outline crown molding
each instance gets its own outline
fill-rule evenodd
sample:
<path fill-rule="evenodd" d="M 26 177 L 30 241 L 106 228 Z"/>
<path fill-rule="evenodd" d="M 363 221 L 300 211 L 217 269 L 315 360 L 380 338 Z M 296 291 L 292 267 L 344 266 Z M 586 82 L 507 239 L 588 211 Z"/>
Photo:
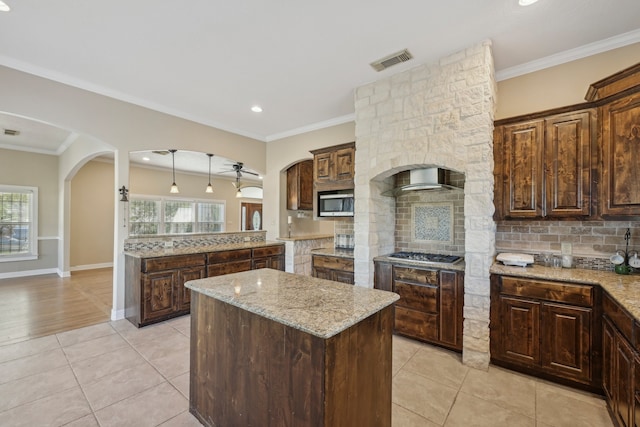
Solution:
<path fill-rule="evenodd" d="M 640 29 L 638 29 L 576 48 L 565 51 L 523 64 L 501 70 L 496 72 L 496 81 L 500 81 L 505 80 L 548 68 L 608 51 L 635 43 L 640 42 Z"/>
<path fill-rule="evenodd" d="M 269 142 L 301 134 L 342 124 L 356 120 L 355 119 L 355 112 L 350 114 L 319 122 L 287 131 L 275 134 L 270 135 L 266 137 L 266 142 Z"/>

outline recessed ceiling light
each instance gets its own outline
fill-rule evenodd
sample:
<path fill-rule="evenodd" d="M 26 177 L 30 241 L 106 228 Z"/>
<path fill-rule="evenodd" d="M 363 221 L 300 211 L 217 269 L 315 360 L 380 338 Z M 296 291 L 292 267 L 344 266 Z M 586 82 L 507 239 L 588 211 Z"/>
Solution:
<path fill-rule="evenodd" d="M 148 157 L 143 157 L 142 160 L 145 161 L 150 161 L 150 158 Z"/>
<path fill-rule="evenodd" d="M 539 0 L 520 0 L 518 1 L 519 5 L 524 6 L 528 6 L 537 2 Z"/>
<path fill-rule="evenodd" d="M 261 107 L 257 105 L 255 105 L 251 107 L 251 111 L 256 112 L 254 113 L 259 113 L 263 111 Z"/>
<path fill-rule="evenodd" d="M 9 12 L 11 10 L 9 6 L 4 2 L 0 0 L 0 12 Z"/>

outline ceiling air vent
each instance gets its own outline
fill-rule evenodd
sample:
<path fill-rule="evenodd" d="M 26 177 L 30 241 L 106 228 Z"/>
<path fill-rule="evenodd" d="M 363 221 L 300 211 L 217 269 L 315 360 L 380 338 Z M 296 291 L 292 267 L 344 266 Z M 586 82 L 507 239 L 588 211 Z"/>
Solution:
<path fill-rule="evenodd" d="M 20 133 L 20 131 L 16 130 L 8 129 L 4 129 L 4 135 L 13 136 L 18 136 Z"/>
<path fill-rule="evenodd" d="M 372 62 L 370 65 L 378 72 L 386 69 L 396 64 L 408 61 L 413 58 L 413 57 L 407 49 L 395 53 L 376 61 Z"/>

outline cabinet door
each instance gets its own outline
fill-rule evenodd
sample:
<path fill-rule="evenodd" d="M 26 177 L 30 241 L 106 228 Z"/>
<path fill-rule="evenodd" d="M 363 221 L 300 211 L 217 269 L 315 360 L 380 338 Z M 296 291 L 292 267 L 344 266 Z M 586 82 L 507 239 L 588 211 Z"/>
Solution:
<path fill-rule="evenodd" d="M 314 155 L 314 180 L 319 183 L 324 183 L 331 182 L 335 173 L 333 169 L 336 166 L 334 165 L 335 153 L 333 152 L 327 152 Z"/>
<path fill-rule="evenodd" d="M 324 268 L 318 267 L 313 267 L 312 272 L 312 276 L 317 278 L 329 280 L 333 280 L 332 270 Z"/>
<path fill-rule="evenodd" d="M 629 427 L 633 425 L 633 415 L 634 393 L 633 387 L 634 363 L 634 355 L 632 349 L 623 337 L 616 331 L 615 373 L 616 381 L 614 386 L 615 412 L 622 425 Z"/>
<path fill-rule="evenodd" d="M 177 306 L 178 298 L 178 270 L 169 270 L 171 271 L 157 272 L 144 274 L 142 279 L 143 281 L 142 287 L 143 297 L 141 323 L 160 319 L 172 314 Z"/>
<path fill-rule="evenodd" d="M 392 291 L 393 285 L 392 280 L 392 264 L 382 263 L 378 262 L 374 262 L 374 288 L 387 291 Z"/>
<path fill-rule="evenodd" d="M 343 283 L 353 285 L 354 283 L 354 273 L 352 272 L 338 270 L 334 270 L 333 273 L 333 278 L 332 280 Z"/>
<path fill-rule="evenodd" d="M 287 210 L 313 210 L 313 160 L 307 160 L 295 164 L 287 170 Z"/>
<path fill-rule="evenodd" d="M 522 218 L 540 217 L 544 216 L 543 207 L 543 181 L 542 150 L 544 129 L 543 121 L 539 120 L 520 124 L 505 125 L 503 139 L 504 152 L 503 163 L 505 179 L 503 193 L 504 213 L 505 217 Z"/>
<path fill-rule="evenodd" d="M 590 215 L 591 148 L 591 111 L 583 111 L 569 114 L 565 114 L 546 119 L 545 146 L 546 216 L 551 217 L 584 216 Z"/>
<path fill-rule="evenodd" d="M 586 308 L 548 303 L 544 303 L 542 309 L 542 343 L 541 348 L 542 368 L 555 375 L 584 382 L 589 384 L 592 376 L 591 369 L 591 356 L 590 349 L 591 323 L 592 309 Z"/>
<path fill-rule="evenodd" d="M 177 283 L 178 289 L 179 298 L 178 307 L 179 305 L 178 311 L 186 310 L 186 311 L 190 310 L 191 293 L 190 289 L 186 288 L 184 285 L 185 282 L 192 280 L 197 280 L 206 277 L 206 271 L 205 267 L 195 267 L 193 268 L 181 269 L 179 272 L 179 278 Z"/>
<path fill-rule="evenodd" d="M 540 362 L 540 302 L 516 298 L 500 295 L 499 300 L 499 304 L 501 312 L 501 327 L 502 348 L 499 356 L 503 359 L 531 366 L 539 366 Z"/>
<path fill-rule="evenodd" d="M 640 152 L 640 100 L 640 92 L 601 107 L 602 123 L 602 168 L 601 199 L 601 215 L 606 216 L 640 216 Z"/>
<path fill-rule="evenodd" d="M 610 402 L 614 402 L 614 395 L 613 395 L 616 382 L 615 379 L 614 361 L 615 349 L 615 332 L 613 327 L 608 318 L 604 317 L 603 320 L 603 337 L 602 360 L 603 367 L 602 384 L 605 395 Z M 613 403 L 611 405 L 613 408 Z"/>
<path fill-rule="evenodd" d="M 283 255 L 276 255 L 268 258 L 268 267 L 266 268 L 270 268 L 276 270 L 284 271 L 285 267 L 284 266 L 285 262 L 284 257 Z"/>
<path fill-rule="evenodd" d="M 635 358 L 634 371 L 634 427 L 640 427 L 640 357 L 636 354 Z"/>
<path fill-rule="evenodd" d="M 440 306 L 439 310 L 440 316 L 440 341 L 461 350 L 462 346 L 463 312 L 463 273 L 448 271 L 441 271 L 439 280 L 440 286 Z"/>
<path fill-rule="evenodd" d="M 334 178 L 336 181 L 353 180 L 354 178 L 355 149 L 352 147 L 337 150 L 335 154 L 335 176 Z"/>

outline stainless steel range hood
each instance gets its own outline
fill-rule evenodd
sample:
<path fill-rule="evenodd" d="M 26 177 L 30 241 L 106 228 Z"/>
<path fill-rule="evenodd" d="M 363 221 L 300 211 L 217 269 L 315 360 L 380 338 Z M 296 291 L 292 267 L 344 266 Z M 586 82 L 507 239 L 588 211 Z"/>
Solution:
<path fill-rule="evenodd" d="M 442 190 L 457 189 L 457 187 L 445 184 L 445 170 L 440 168 L 426 168 L 422 169 L 416 169 L 410 170 L 410 179 L 408 184 L 386 191 L 381 194 L 384 196 L 397 196 L 409 191 Z"/>

